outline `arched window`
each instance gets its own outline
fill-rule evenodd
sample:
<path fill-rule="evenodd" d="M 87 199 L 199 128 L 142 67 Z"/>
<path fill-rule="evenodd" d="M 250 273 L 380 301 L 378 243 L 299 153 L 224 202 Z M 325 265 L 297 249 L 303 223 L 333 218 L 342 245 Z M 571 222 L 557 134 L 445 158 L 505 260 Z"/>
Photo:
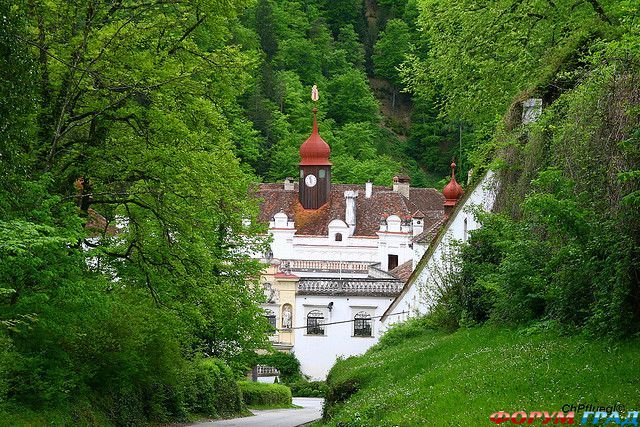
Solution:
<path fill-rule="evenodd" d="M 273 328 L 272 333 L 275 332 L 276 328 L 276 317 L 275 313 L 271 310 L 266 308 L 265 312 L 265 316 L 269 323 L 272 328 Z"/>
<path fill-rule="evenodd" d="M 371 317 L 367 312 L 361 311 L 356 314 L 354 318 L 354 336 L 361 336 L 368 337 L 372 336 L 372 330 Z"/>
<path fill-rule="evenodd" d="M 313 310 L 307 314 L 307 334 L 312 335 L 324 335 L 324 327 L 323 325 L 324 321 L 324 317 L 323 313 L 318 310 Z"/>
<path fill-rule="evenodd" d="M 336 233 L 335 236 L 335 241 L 342 241 L 342 234 L 340 233 Z"/>

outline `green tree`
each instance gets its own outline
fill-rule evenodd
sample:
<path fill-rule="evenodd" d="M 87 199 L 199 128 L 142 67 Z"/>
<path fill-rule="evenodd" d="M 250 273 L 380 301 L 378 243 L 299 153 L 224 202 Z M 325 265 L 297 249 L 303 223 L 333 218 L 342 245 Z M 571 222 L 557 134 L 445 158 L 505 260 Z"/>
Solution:
<path fill-rule="evenodd" d="M 356 68 L 360 69 L 364 69 L 365 63 L 365 53 L 364 48 L 352 24 L 348 24 L 342 27 L 341 27 L 337 37 L 337 47 L 345 52 L 345 56 L 347 61 Z"/>
<path fill-rule="evenodd" d="M 0 31 L 2 79 L 0 158 L 3 176 L 0 192 L 0 289 L 10 282 L 12 291 L 0 292 L 0 322 L 9 327 L 13 357 L 0 354 L 0 388 L 16 405 L 83 405 L 90 395 L 110 411 L 113 423 L 138 424 L 148 421 L 164 422 L 184 418 L 181 373 L 194 355 L 217 355 L 232 363 L 268 345 L 264 332 L 269 328 L 257 304 L 264 298 L 256 279 L 262 266 L 248 257 L 246 250 L 263 250 L 260 226 L 255 223 L 257 203 L 247 196 L 250 182 L 234 153 L 251 160 L 259 140 L 242 117 L 237 98 L 249 88 L 254 61 L 231 44 L 236 11 L 245 4 L 208 2 L 169 4 L 163 2 L 98 4 L 94 2 L 18 2 L 0 14 L 7 23 Z M 251 137 L 253 146 L 236 138 Z M 6 343 L 4 328 L 0 339 Z"/>
<path fill-rule="evenodd" d="M 392 86 L 392 108 L 395 108 L 395 100 L 398 92 L 402 87 L 402 77 L 400 71 L 400 67 L 406 59 L 412 48 L 411 36 L 409 26 L 403 21 L 399 19 L 393 19 L 388 21 L 383 32 L 380 33 L 378 40 L 374 47 L 374 52 L 372 58 L 376 75 L 389 81 Z"/>
<path fill-rule="evenodd" d="M 273 7 L 270 0 L 259 0 L 258 4 L 256 8 L 255 19 L 256 24 L 255 27 L 260 39 L 260 45 L 263 51 L 267 54 L 267 58 L 270 59 L 275 55 L 278 49 L 278 43 L 276 30 L 276 26 L 274 20 Z"/>
<path fill-rule="evenodd" d="M 419 24 L 426 52 L 423 57 L 414 57 L 406 71 L 406 82 L 417 92 L 433 95 L 434 90 L 442 90 L 448 114 L 478 126 L 489 124 L 484 131 L 490 133 L 497 118 L 508 106 L 519 92 L 537 85 L 550 85 L 557 73 L 575 68 L 591 40 L 602 37 L 608 38 L 620 32 L 620 17 L 628 10 L 627 3 L 605 0 L 595 0 L 574 5 L 568 2 L 500 1 L 478 7 L 473 1 L 451 2 L 437 0 L 419 0 L 420 13 Z M 561 80 L 554 85 L 566 85 Z"/>
<path fill-rule="evenodd" d="M 349 122 L 366 122 L 377 123 L 379 119 L 379 106 L 369 87 L 364 72 L 353 69 L 341 75 L 337 76 L 328 83 L 328 101 L 329 105 L 328 116 L 336 121 L 337 124 L 343 124 Z"/>

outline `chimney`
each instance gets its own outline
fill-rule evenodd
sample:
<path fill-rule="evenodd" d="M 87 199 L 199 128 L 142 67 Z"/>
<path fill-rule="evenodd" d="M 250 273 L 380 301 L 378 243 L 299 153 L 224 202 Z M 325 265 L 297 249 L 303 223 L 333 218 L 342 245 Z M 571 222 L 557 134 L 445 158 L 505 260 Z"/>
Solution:
<path fill-rule="evenodd" d="M 401 175 L 393 177 L 393 191 L 401 194 L 409 200 L 410 194 L 410 177 L 406 175 Z"/>
<path fill-rule="evenodd" d="M 356 199 L 358 196 L 358 191 L 347 190 L 344 193 L 346 209 L 345 214 L 345 221 L 350 228 L 355 228 L 356 224 Z"/>
<path fill-rule="evenodd" d="M 289 219 L 286 213 L 282 209 L 279 213 L 275 214 L 271 221 L 270 228 L 286 229 L 287 228 L 294 228 L 294 222 Z"/>
<path fill-rule="evenodd" d="M 293 178 L 289 177 L 286 177 L 284 181 L 284 190 L 287 191 L 293 191 L 294 189 L 294 183 Z"/>
<path fill-rule="evenodd" d="M 373 189 L 372 188 L 372 183 L 373 182 L 369 181 L 365 184 L 365 198 L 371 198 Z"/>
<path fill-rule="evenodd" d="M 416 236 L 420 234 L 424 231 L 424 219 L 425 217 L 423 213 L 419 210 L 412 215 L 412 236 Z"/>

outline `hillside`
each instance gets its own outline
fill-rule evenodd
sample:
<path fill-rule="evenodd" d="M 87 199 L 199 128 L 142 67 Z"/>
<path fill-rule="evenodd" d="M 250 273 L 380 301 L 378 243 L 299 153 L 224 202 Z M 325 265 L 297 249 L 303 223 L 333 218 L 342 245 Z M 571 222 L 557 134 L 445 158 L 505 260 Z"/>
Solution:
<path fill-rule="evenodd" d="M 561 336 L 552 329 L 500 329 L 487 326 L 460 330 L 451 334 L 429 330 L 415 322 L 386 336 L 379 345 L 362 356 L 339 361 L 331 371 L 328 381 L 330 387 L 329 404 L 325 411 L 326 425 L 354 426 L 471 425 L 490 425 L 489 416 L 498 411 L 560 411 L 565 403 L 621 404 L 628 408 L 640 408 L 640 360 L 637 356 L 640 351 L 640 339 L 614 344 L 604 341 L 595 341 L 581 336 Z"/>

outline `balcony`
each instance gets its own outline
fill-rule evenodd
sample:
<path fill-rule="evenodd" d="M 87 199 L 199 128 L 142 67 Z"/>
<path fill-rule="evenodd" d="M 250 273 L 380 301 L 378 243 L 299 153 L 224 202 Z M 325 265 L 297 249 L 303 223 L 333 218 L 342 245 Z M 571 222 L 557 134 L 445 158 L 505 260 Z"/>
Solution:
<path fill-rule="evenodd" d="M 309 260 L 283 260 L 280 266 L 282 271 L 303 272 L 338 272 L 356 274 L 368 274 L 369 267 L 371 263 L 362 262 L 344 261 Z"/>

